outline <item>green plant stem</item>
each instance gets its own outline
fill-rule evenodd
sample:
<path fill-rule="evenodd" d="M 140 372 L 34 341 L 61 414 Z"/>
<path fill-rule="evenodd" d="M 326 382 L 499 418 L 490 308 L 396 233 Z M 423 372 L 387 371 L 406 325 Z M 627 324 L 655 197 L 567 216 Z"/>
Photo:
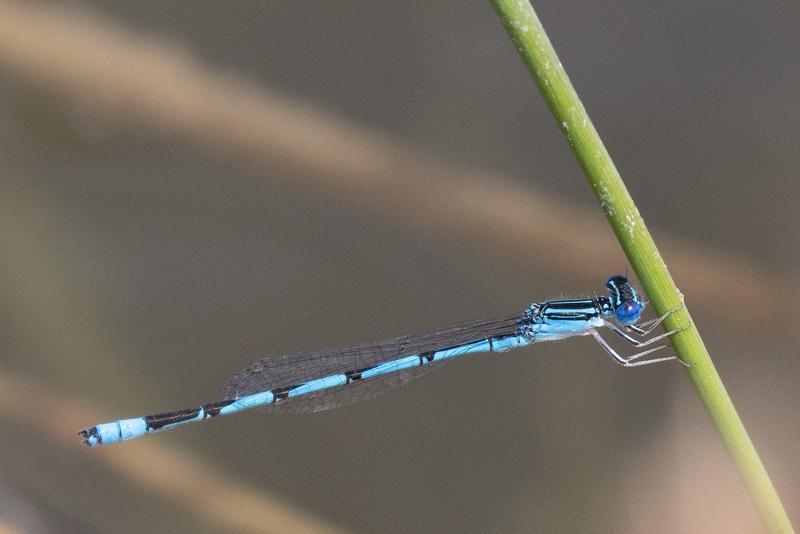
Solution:
<path fill-rule="evenodd" d="M 494 8 L 521 55 L 584 171 L 619 241 L 650 299 L 657 315 L 679 305 L 682 298 L 618 171 L 587 114 L 532 6 L 524 0 L 491 0 Z M 683 308 L 664 321 L 667 330 L 692 325 L 670 338 L 677 355 L 689 365 L 687 372 L 741 474 L 765 528 L 769 533 L 788 533 L 793 531 L 786 512 L 718 374 L 687 308 Z"/>

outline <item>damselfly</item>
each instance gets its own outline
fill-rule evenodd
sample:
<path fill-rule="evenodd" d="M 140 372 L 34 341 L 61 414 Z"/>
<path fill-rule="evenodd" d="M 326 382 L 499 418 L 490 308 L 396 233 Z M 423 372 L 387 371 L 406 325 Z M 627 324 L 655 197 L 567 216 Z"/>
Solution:
<path fill-rule="evenodd" d="M 260 407 L 273 412 L 311 412 L 329 409 L 377 396 L 457 357 L 478 352 L 502 352 L 539 342 L 589 335 L 620 365 L 631 367 L 673 360 L 676 356 L 642 359 L 667 345 L 646 349 L 629 356 L 619 355 L 597 331 L 603 327 L 610 329 L 636 348 L 646 347 L 681 330 L 677 329 L 652 337 L 646 338 L 674 309 L 655 319 L 636 325 L 646 304 L 625 276 L 614 275 L 605 282 L 608 296 L 544 301 L 533 304 L 521 314 L 465 323 L 419 336 L 405 336 L 384 341 L 296 355 L 265 358 L 252 363 L 232 376 L 223 388 L 223 400 L 181 410 L 101 424 L 79 431 L 86 445 L 111 444 L 180 425 Z"/>

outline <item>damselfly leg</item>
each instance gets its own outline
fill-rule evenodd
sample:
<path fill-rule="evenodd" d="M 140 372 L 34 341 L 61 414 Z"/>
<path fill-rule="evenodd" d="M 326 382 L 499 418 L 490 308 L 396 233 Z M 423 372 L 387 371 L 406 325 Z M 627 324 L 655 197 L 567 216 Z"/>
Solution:
<path fill-rule="evenodd" d="M 634 338 L 627 334 L 624 330 L 614 323 L 609 321 L 605 325 L 617 334 L 618 334 L 632 345 L 638 348 L 650 345 L 655 342 L 659 341 L 668 337 L 689 327 L 689 324 L 680 328 L 672 330 L 649 339 L 641 340 Z"/>
<path fill-rule="evenodd" d="M 659 317 L 634 325 L 625 325 L 625 329 L 640 336 L 644 336 L 648 335 L 664 321 L 667 317 L 683 308 L 684 304 L 683 299 L 679 305 L 667 311 Z"/>
<path fill-rule="evenodd" d="M 644 347 L 669 337 L 689 327 L 689 324 L 648 339 L 637 339 L 628 334 L 627 330 L 641 337 L 648 335 L 670 315 L 683 307 L 683 303 L 668 311 L 658 318 L 642 323 L 638 326 L 632 325 L 620 326 L 613 320 L 604 322 L 606 326 L 636 348 Z M 619 364 L 625 366 L 638 366 L 667 361 L 676 359 L 688 367 L 688 365 L 677 357 L 673 356 L 637 361 L 646 356 L 666 347 L 666 345 L 662 345 L 625 357 L 614 350 L 597 331 L 593 331 L 592 335 L 601 347 Z"/>
<path fill-rule="evenodd" d="M 592 335 L 601 347 L 620 365 L 628 367 L 639 366 L 663 362 L 678 359 L 677 356 L 673 356 L 639 361 L 635 361 L 649 354 L 653 353 L 666 347 L 666 345 L 658 346 L 627 357 L 623 357 L 604 340 L 597 331 L 592 331 Z"/>

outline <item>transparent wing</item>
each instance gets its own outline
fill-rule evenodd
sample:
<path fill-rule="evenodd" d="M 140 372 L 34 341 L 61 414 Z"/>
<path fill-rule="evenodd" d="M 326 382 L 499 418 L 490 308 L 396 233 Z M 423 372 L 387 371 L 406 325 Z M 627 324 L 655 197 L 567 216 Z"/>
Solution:
<path fill-rule="evenodd" d="M 433 352 L 446 348 L 451 348 L 481 339 L 501 337 L 516 334 L 522 316 L 506 316 L 470 322 L 418 336 L 404 336 L 380 342 L 367 343 L 350 347 L 331 349 L 308 353 L 270 357 L 253 362 L 233 375 L 224 386 L 222 392 L 225 399 L 233 399 L 259 392 L 284 388 L 292 388 L 313 380 L 352 371 L 361 371 L 405 357 Z M 356 380 L 349 384 L 281 400 L 264 408 L 268 411 L 283 413 L 299 413 L 319 411 L 329 409 L 374 397 L 404 384 L 410 380 L 442 365 L 443 361 L 407 369 L 398 370 L 372 378 Z"/>

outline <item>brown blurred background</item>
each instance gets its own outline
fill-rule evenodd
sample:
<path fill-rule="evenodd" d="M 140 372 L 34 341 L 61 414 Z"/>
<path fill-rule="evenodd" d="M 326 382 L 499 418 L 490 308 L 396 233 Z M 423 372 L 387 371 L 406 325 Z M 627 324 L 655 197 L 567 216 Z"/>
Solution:
<path fill-rule="evenodd" d="M 98 450 L 81 447 L 75 432 L 82 426 L 215 400 L 226 377 L 255 358 L 425 331 L 468 319 L 522 309 L 533 300 L 601 291 L 605 277 L 628 266 L 569 150 L 488 2 L 115 2 L 0 3 L 0 443 L 0 532 L 88 532 L 352 531 L 357 532 L 754 532 L 759 527 L 740 480 L 679 365 L 618 368 L 588 339 L 466 359 L 370 402 L 309 416 L 239 415 Z M 797 133 L 800 123 L 800 6 L 796 3 L 637 3 L 536 2 L 538 13 L 666 258 L 746 425 L 796 525 L 800 519 L 800 434 L 796 310 L 800 298 Z"/>

